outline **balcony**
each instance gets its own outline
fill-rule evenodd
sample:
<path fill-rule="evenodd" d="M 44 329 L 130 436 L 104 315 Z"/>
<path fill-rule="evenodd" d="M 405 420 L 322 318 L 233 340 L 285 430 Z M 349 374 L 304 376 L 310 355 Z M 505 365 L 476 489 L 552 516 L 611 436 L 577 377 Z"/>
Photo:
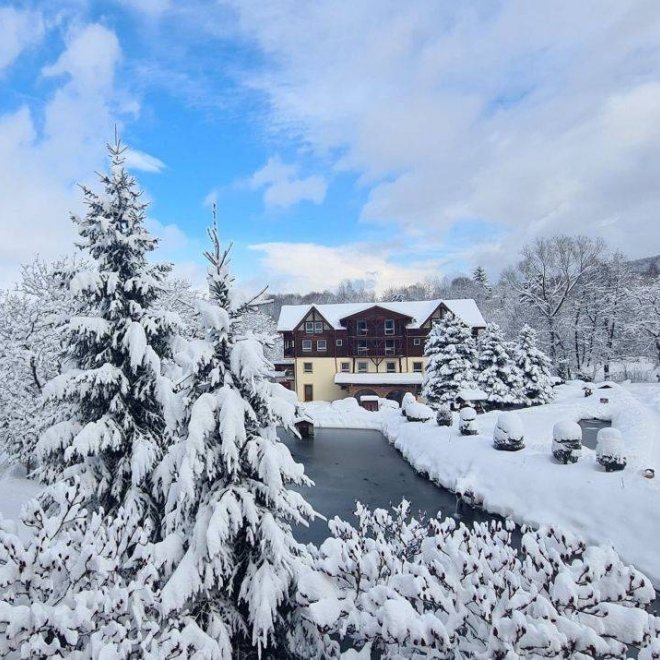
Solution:
<path fill-rule="evenodd" d="M 386 336 L 372 337 L 354 336 L 349 339 L 349 353 L 356 357 L 395 357 L 405 355 L 405 343 L 402 337 Z"/>

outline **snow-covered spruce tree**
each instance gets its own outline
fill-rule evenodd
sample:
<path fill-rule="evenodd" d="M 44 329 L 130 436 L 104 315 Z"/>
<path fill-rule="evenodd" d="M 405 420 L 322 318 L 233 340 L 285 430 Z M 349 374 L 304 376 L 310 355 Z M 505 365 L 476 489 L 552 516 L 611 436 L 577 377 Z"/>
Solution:
<path fill-rule="evenodd" d="M 206 341 L 196 344 L 193 372 L 189 380 L 186 420 L 179 441 L 173 445 L 158 469 L 158 481 L 166 498 L 165 538 L 162 544 L 170 549 L 172 570 L 166 571 L 162 599 L 164 614 L 177 631 L 194 630 L 183 653 L 201 652 L 206 657 L 230 658 L 260 656 L 286 657 L 287 635 L 302 629 L 288 621 L 299 564 L 306 551 L 292 537 L 291 523 L 305 523 L 314 513 L 301 495 L 289 489 L 288 484 L 309 484 L 301 465 L 294 462 L 287 447 L 277 439 L 276 424 L 291 428 L 297 407 L 276 393 L 282 387 L 267 381 L 271 368 L 264 357 L 262 344 L 254 337 L 237 335 L 236 328 L 239 315 L 235 309 L 228 263 L 229 250 L 221 251 L 216 224 L 209 232 L 214 249 L 204 254 L 209 261 L 209 301 L 199 301 L 199 309 L 206 331 Z"/>
<path fill-rule="evenodd" d="M 169 357 L 171 339 L 177 324 L 176 314 L 160 312 L 152 307 L 169 267 L 147 263 L 147 257 L 157 244 L 144 227 L 145 209 L 137 183 L 124 168 L 124 148 L 117 139 L 109 148 L 111 167 L 109 173 L 100 176 L 104 191 L 100 195 L 83 186 L 87 214 L 82 218 L 74 217 L 81 239 L 78 246 L 88 254 L 92 268 L 74 275 L 71 290 L 91 310 L 85 315 L 75 316 L 69 321 L 65 335 L 68 348 L 66 369 L 46 386 L 45 395 L 58 405 L 69 406 L 69 417 L 48 429 L 39 440 L 37 452 L 42 462 L 40 474 L 48 482 L 79 476 L 86 496 L 85 505 L 91 512 L 101 509 L 111 516 L 123 505 L 123 514 L 151 524 L 155 534 L 160 530 L 160 506 L 153 499 L 152 473 L 168 442 L 167 416 L 172 399 L 171 382 L 162 376 L 161 361 Z"/>
<path fill-rule="evenodd" d="M 489 323 L 480 339 L 479 372 L 477 380 L 479 387 L 485 391 L 488 396 L 488 402 L 495 405 L 506 405 L 524 402 L 523 383 L 520 372 L 506 345 L 504 338 L 497 324 Z"/>
<path fill-rule="evenodd" d="M 520 332 L 515 350 L 515 363 L 522 379 L 522 391 L 525 398 L 530 405 L 538 405 L 547 403 L 553 399 L 553 393 L 549 358 L 537 347 L 536 332 L 528 325 L 524 325 Z"/>
<path fill-rule="evenodd" d="M 336 518 L 329 523 L 332 535 L 314 554 L 314 566 L 299 579 L 299 598 L 303 614 L 328 638 L 345 639 L 345 645 L 362 652 L 365 657 L 400 658 L 483 658 L 502 660 L 513 658 L 562 658 L 627 657 L 627 646 L 644 647 L 639 657 L 652 658 L 651 651 L 660 649 L 660 619 L 646 610 L 656 594 L 649 579 L 632 567 L 624 564 L 611 547 L 587 546 L 574 536 L 551 527 L 524 532 L 519 550 L 512 542 L 513 523 L 479 523 L 470 528 L 451 519 L 411 517 L 409 504 L 405 501 L 390 511 L 357 506 L 358 528 Z M 335 641 L 327 657 L 339 657 L 339 641 Z"/>
<path fill-rule="evenodd" d="M 452 315 L 447 314 L 444 318 L 434 324 L 426 340 L 424 356 L 428 359 L 423 382 L 422 394 L 432 408 L 437 409 L 443 404 L 455 404 L 458 393 L 462 388 L 474 386 L 474 366 L 476 359 L 475 343 L 469 327 Z"/>

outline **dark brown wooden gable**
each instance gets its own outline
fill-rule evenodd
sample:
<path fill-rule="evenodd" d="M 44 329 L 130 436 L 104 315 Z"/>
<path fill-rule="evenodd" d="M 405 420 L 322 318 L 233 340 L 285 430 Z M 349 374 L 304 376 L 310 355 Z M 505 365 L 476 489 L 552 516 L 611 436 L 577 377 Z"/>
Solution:
<path fill-rule="evenodd" d="M 433 322 L 444 318 L 446 314 L 453 314 L 445 304 L 441 302 L 431 313 L 420 325 L 420 327 L 430 331 Z"/>
<path fill-rule="evenodd" d="M 407 325 L 412 320 L 411 316 L 390 310 L 379 305 L 374 305 L 340 319 L 340 323 L 347 326 L 350 321 L 362 320 L 381 319 L 392 319 L 396 321 L 400 321 L 405 320 Z"/>
<path fill-rule="evenodd" d="M 323 332 L 329 332 L 333 330 L 333 326 L 329 323 L 325 317 L 320 313 L 316 307 L 312 307 L 309 311 L 303 318 L 294 331 L 301 332 L 305 332 L 305 322 L 312 321 L 316 322 L 320 321 L 324 324 L 323 328 Z"/>

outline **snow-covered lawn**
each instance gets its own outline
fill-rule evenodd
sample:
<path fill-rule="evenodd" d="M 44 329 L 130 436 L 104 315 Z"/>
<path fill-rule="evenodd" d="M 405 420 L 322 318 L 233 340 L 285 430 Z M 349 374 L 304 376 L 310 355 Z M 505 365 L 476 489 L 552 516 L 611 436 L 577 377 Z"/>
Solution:
<path fill-rule="evenodd" d="M 414 467 L 442 486 L 461 492 L 469 492 L 489 511 L 512 517 L 517 522 L 533 525 L 556 524 L 581 535 L 587 542 L 613 545 L 623 558 L 643 571 L 660 587 L 660 391 L 660 385 L 650 384 L 612 387 L 606 390 L 595 389 L 592 397 L 584 398 L 581 383 L 570 383 L 558 388 L 554 403 L 520 411 L 526 434 L 526 448 L 516 453 L 496 451 L 492 445 L 493 432 L 499 412 L 491 412 L 477 417 L 478 436 L 459 436 L 456 415 L 452 427 L 438 427 L 434 421 L 423 423 L 407 423 L 397 409 L 371 413 L 358 409 L 350 401 L 308 404 L 308 410 L 318 427 L 379 428 Z M 561 465 L 554 461 L 551 452 L 553 424 L 562 419 L 578 420 L 593 417 L 610 420 L 622 433 L 628 456 L 628 467 L 622 472 L 606 473 L 596 462 L 595 452 L 585 447 L 577 464 Z M 648 480 L 641 474 L 645 468 L 655 468 L 659 476 Z M 598 403 L 601 397 L 609 398 L 609 404 Z"/>

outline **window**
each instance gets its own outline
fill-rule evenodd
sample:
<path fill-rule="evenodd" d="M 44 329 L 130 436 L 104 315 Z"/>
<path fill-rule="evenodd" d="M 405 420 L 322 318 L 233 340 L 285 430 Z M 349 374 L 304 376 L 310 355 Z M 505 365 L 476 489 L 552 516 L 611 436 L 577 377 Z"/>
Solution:
<path fill-rule="evenodd" d="M 304 339 L 306 340 L 302 340 L 302 349 L 305 353 L 306 352 L 312 351 L 312 341 L 310 340 Z"/>
<path fill-rule="evenodd" d="M 394 335 L 395 333 L 395 322 L 393 319 L 389 319 L 384 321 L 384 327 L 385 335 Z"/>
<path fill-rule="evenodd" d="M 357 350 L 358 354 L 366 354 L 367 352 L 367 341 L 365 340 L 358 340 L 357 343 Z"/>
<path fill-rule="evenodd" d="M 366 335 L 367 333 L 367 321 L 365 320 L 359 320 L 358 319 L 356 329 L 357 327 L 357 335 Z"/>
<path fill-rule="evenodd" d="M 314 332 L 314 322 L 312 321 L 307 321 L 305 324 L 305 330 L 306 334 L 313 334 Z"/>
<path fill-rule="evenodd" d="M 413 341 L 413 343 L 416 347 L 417 346 L 421 345 L 421 337 L 415 337 Z"/>
<path fill-rule="evenodd" d="M 309 374 L 313 373 L 313 363 L 309 362 L 304 362 L 303 365 L 303 371 L 305 374 Z"/>
<path fill-rule="evenodd" d="M 396 371 L 396 363 L 394 362 L 387 362 L 386 365 L 386 369 L 387 373 L 395 373 Z"/>
<path fill-rule="evenodd" d="M 423 363 L 421 362 L 413 362 L 413 372 L 418 373 L 422 373 L 423 369 Z"/>
<path fill-rule="evenodd" d="M 323 331 L 323 322 L 321 321 L 316 321 L 314 324 L 314 332 L 317 334 L 321 334 Z"/>
<path fill-rule="evenodd" d="M 340 366 L 341 372 L 345 373 L 349 373 L 350 371 L 350 363 L 348 362 L 342 362 Z"/>
<path fill-rule="evenodd" d="M 395 352 L 395 344 L 394 340 L 388 339 L 389 340 L 385 340 L 385 354 L 388 355 L 393 355 Z"/>
<path fill-rule="evenodd" d="M 343 340 L 341 339 L 336 339 L 336 345 L 337 347 L 341 347 L 343 344 Z"/>
<path fill-rule="evenodd" d="M 367 373 L 368 363 L 366 362 L 361 361 L 357 363 L 358 371 L 358 373 Z"/>
<path fill-rule="evenodd" d="M 317 351 L 322 352 L 326 351 L 327 349 L 327 341 L 325 340 L 318 340 L 317 343 Z"/>

